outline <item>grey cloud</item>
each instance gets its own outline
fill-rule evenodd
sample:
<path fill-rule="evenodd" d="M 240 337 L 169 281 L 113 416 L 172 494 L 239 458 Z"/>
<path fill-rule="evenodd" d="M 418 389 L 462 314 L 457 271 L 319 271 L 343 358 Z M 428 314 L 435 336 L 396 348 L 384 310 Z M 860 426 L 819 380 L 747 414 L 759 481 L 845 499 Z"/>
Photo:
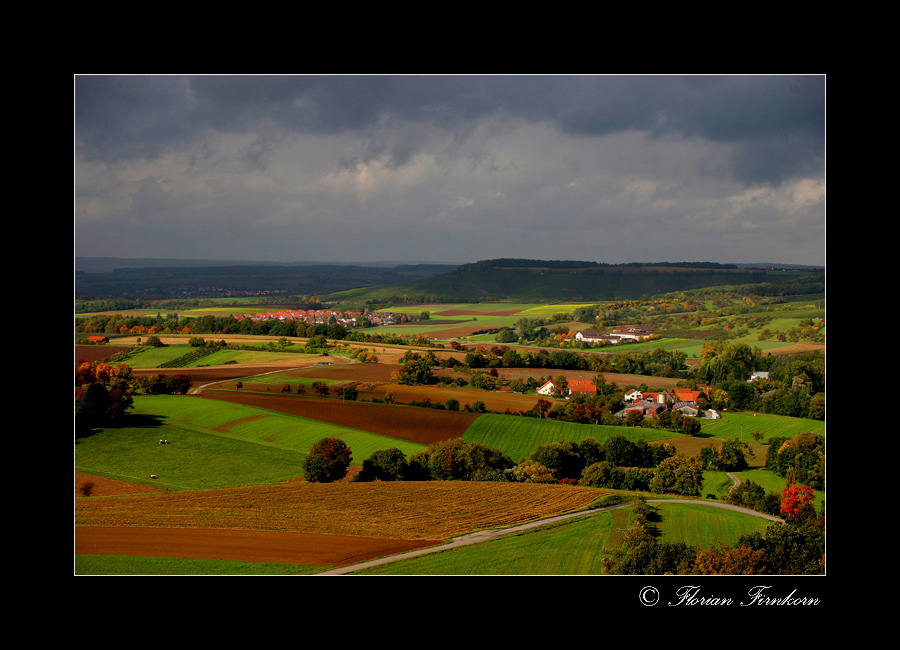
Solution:
<path fill-rule="evenodd" d="M 715 224 L 720 243 L 766 242 L 763 226 L 744 231 L 733 226 L 742 215 L 732 216 L 730 198 L 756 186 L 784 187 L 780 195 L 760 203 L 758 223 L 791 230 L 794 223 L 824 223 L 824 207 L 818 203 L 803 204 L 803 216 L 781 211 L 795 180 L 824 178 L 824 77 L 809 76 L 246 76 L 80 76 L 75 79 L 76 203 L 79 249 L 94 254 L 122 255 L 130 244 L 142 253 L 191 250 L 194 255 L 294 259 L 317 257 L 328 242 L 339 241 L 348 260 L 400 259 L 420 241 L 440 242 L 438 261 L 464 261 L 455 257 L 542 256 L 628 261 L 666 258 L 667 246 L 688 254 L 707 224 Z M 806 244 L 783 250 L 784 256 L 802 250 L 805 262 L 824 254 L 821 232 L 813 228 Z M 733 250 L 720 248 L 717 260 L 735 261 Z"/>
<path fill-rule="evenodd" d="M 382 121 L 419 123 L 439 128 L 455 128 L 488 115 L 548 122 L 567 134 L 598 135 L 632 129 L 645 130 L 659 137 L 699 137 L 729 142 L 766 142 L 780 148 L 781 165 L 775 171 L 787 174 L 804 169 L 810 156 L 821 156 L 824 139 L 824 78 L 811 76 L 398 76 L 89 76 L 76 78 L 76 134 L 82 138 L 88 155 L 152 156 L 169 144 L 177 145 L 203 129 L 235 130 L 279 129 L 309 133 L 334 133 L 346 130 L 375 130 Z M 373 137 L 372 148 L 388 147 L 400 161 L 408 159 L 417 142 L 411 139 L 389 143 Z M 737 171 L 752 171 L 752 163 L 739 164 Z"/>

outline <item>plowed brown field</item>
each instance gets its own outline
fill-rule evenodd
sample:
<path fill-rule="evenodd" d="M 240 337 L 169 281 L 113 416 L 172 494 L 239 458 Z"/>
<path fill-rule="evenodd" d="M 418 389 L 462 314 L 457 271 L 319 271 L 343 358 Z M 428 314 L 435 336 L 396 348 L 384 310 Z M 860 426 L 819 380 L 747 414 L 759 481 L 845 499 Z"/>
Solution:
<path fill-rule="evenodd" d="M 119 352 L 123 352 L 127 350 L 128 346 L 96 345 L 75 345 L 75 362 L 76 368 L 81 360 L 91 362 L 106 359 Z"/>
<path fill-rule="evenodd" d="M 408 541 L 337 535 L 308 534 L 295 532 L 220 530 L 202 530 L 181 528 L 122 527 L 108 526 L 77 526 L 75 533 L 75 554 L 113 555 L 213 559 L 252 562 L 266 562 L 325 567 L 338 567 L 405 552 L 441 543 L 440 540 L 420 540 Z"/>
<path fill-rule="evenodd" d="M 444 440 L 461 437 L 479 415 L 475 413 L 459 412 L 363 402 L 342 401 L 338 399 L 294 396 L 250 391 L 205 390 L 200 393 L 201 397 L 238 403 L 322 421 L 427 445 Z"/>

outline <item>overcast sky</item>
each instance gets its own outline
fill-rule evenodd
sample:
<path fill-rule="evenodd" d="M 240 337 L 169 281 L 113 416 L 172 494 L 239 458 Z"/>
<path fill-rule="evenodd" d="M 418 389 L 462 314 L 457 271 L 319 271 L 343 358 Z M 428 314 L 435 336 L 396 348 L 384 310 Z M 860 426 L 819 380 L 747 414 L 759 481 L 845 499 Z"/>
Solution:
<path fill-rule="evenodd" d="M 77 256 L 148 257 L 306 262 L 414 261 L 460 263 L 502 257 L 609 262 L 701 261 L 825 264 L 825 80 L 823 76 L 442 76 L 159 76 L 74 76 L 74 237 Z"/>

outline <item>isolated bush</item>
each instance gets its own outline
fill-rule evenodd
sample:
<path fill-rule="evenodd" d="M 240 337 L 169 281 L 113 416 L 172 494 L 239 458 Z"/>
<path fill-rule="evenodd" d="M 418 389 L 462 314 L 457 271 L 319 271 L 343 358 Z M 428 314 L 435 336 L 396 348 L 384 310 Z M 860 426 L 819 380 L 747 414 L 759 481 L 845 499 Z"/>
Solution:
<path fill-rule="evenodd" d="M 308 455 L 301 464 L 307 481 L 319 483 L 333 482 L 345 478 L 352 456 L 352 452 L 345 442 L 336 438 L 324 438 L 314 443 Z"/>
<path fill-rule="evenodd" d="M 81 482 L 78 486 L 78 491 L 81 495 L 86 497 L 91 495 L 94 487 L 94 483 L 88 480 Z"/>
<path fill-rule="evenodd" d="M 720 443 L 707 446 L 700 450 L 698 462 L 706 469 L 720 471 L 740 471 L 745 469 L 749 466 L 745 456 L 749 454 L 752 458 L 753 452 L 749 445 L 740 441 L 736 438 L 729 438 Z"/>

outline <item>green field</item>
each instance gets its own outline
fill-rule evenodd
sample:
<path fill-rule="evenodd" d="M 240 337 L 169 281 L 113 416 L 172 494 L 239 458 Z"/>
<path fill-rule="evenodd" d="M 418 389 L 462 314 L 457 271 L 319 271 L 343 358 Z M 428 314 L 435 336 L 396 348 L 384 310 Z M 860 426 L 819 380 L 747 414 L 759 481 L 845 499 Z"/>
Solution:
<path fill-rule="evenodd" d="M 720 420 L 703 420 L 701 434 L 722 438 L 737 438 L 747 442 L 753 442 L 752 433 L 758 432 L 763 434 L 763 441 L 773 437 L 792 437 L 800 433 L 813 433 L 825 435 L 825 422 L 817 420 L 796 418 L 765 414 L 756 414 L 745 412 L 726 412 Z"/>
<path fill-rule="evenodd" d="M 325 437 L 336 437 L 346 442 L 352 451 L 357 465 L 376 451 L 396 447 L 408 455 L 425 448 L 422 445 L 257 408 L 214 400 L 180 396 L 140 396 L 135 396 L 135 410 L 126 419 L 123 426 L 105 429 L 88 437 L 75 439 L 75 471 L 155 486 L 175 491 L 268 484 L 302 476 L 301 463 L 313 443 Z M 168 440 L 168 444 L 158 444 L 161 439 Z"/>
<path fill-rule="evenodd" d="M 630 508 L 626 507 L 576 518 L 498 539 L 385 564 L 355 572 L 354 575 L 600 575 L 603 571 L 603 560 L 621 547 L 621 531 L 630 525 Z M 660 520 L 656 524 L 661 533 L 659 540 L 666 543 L 682 542 L 708 549 L 713 538 L 729 544 L 736 542 L 740 535 L 756 531 L 762 532 L 770 522 L 760 517 L 708 506 L 673 503 L 654 503 Z"/>
<path fill-rule="evenodd" d="M 652 442 L 675 437 L 669 432 L 654 429 L 617 426 L 580 424 L 561 421 L 495 414 L 484 414 L 471 425 L 464 435 L 464 439 L 469 442 L 478 442 L 491 448 L 495 448 L 508 455 L 516 462 L 528 456 L 541 445 L 559 441 L 579 442 L 591 436 L 601 443 L 614 435 L 622 435 L 633 441 L 642 440 Z"/>
<path fill-rule="evenodd" d="M 233 363 L 250 365 L 271 362 L 286 359 L 299 361 L 302 359 L 321 356 L 320 354 L 313 354 L 294 352 L 262 351 L 221 349 L 196 361 L 186 363 L 183 367 L 197 367 L 223 365 Z M 148 369 L 159 368 L 197 349 L 185 344 L 171 344 L 163 347 L 142 347 L 131 353 L 124 363 L 135 369 Z"/>

